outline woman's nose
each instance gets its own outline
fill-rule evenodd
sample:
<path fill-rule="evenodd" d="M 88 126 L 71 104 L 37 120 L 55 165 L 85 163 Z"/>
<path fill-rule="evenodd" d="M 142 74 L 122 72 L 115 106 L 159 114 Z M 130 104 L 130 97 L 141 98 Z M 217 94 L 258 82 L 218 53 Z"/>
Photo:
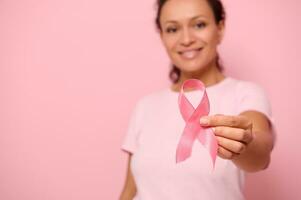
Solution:
<path fill-rule="evenodd" d="M 195 42 L 195 38 L 192 32 L 190 31 L 192 30 L 187 29 L 183 29 L 181 36 L 181 37 L 180 41 L 183 46 L 189 46 Z"/>

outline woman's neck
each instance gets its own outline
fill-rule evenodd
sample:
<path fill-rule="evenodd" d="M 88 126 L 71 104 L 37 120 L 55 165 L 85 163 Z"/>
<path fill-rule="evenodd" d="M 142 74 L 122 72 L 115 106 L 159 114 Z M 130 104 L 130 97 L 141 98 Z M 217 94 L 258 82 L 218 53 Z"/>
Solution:
<path fill-rule="evenodd" d="M 180 91 L 180 88 L 184 81 L 188 79 L 198 79 L 204 83 L 206 87 L 213 85 L 223 80 L 225 77 L 222 73 L 217 67 L 215 64 L 214 66 L 206 68 L 203 70 L 202 70 L 195 72 L 189 72 L 181 71 L 181 74 L 178 82 L 177 83 L 172 85 L 172 90 L 176 91 Z M 192 89 L 187 89 L 187 91 L 190 91 Z"/>

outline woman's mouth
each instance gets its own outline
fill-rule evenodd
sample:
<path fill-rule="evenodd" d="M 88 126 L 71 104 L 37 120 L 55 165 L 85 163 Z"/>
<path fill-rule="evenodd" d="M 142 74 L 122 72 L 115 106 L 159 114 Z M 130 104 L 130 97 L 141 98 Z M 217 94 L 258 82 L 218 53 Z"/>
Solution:
<path fill-rule="evenodd" d="M 192 59 L 196 58 L 199 54 L 201 52 L 202 48 L 197 48 L 199 49 L 194 49 L 182 51 L 179 52 L 179 54 L 182 58 L 191 60 Z"/>

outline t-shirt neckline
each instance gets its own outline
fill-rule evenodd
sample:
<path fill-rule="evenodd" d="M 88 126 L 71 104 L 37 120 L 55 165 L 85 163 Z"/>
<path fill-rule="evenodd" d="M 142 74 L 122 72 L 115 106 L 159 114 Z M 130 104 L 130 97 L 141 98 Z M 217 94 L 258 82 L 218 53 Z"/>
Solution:
<path fill-rule="evenodd" d="M 216 89 L 221 87 L 228 82 L 231 78 L 229 77 L 225 77 L 225 78 L 217 83 L 210 86 L 206 87 L 206 91 L 208 91 Z M 172 90 L 172 88 L 170 87 L 168 87 L 168 91 L 171 93 L 175 94 L 179 94 L 179 92 L 177 91 Z M 198 90 L 191 90 L 193 91 L 189 91 L 185 92 L 185 94 L 194 93 L 200 91 Z"/>

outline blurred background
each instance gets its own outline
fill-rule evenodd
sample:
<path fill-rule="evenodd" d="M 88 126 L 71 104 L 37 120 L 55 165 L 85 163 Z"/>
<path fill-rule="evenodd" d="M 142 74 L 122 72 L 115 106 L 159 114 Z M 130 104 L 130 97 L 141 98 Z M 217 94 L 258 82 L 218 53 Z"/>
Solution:
<path fill-rule="evenodd" d="M 125 179 L 127 155 L 119 149 L 128 125 L 130 114 L 137 100 L 144 95 L 169 86 L 168 74 L 169 68 L 169 60 L 162 46 L 154 25 L 155 11 L 155 0 L 109 1 L 87 0 L 0 0 L 0 166 L 0 200 L 81 200 L 118 199 Z M 256 82 L 264 87 L 271 101 L 278 136 L 277 143 L 272 155 L 272 162 L 268 170 L 247 176 L 246 191 L 247 199 L 267 200 L 301 199 L 301 173 L 300 144 L 300 131 L 297 126 L 300 116 L 300 37 L 300 0 L 269 0 L 241 1 L 223 0 L 227 13 L 226 36 L 219 50 L 227 75 L 237 78 Z"/>

